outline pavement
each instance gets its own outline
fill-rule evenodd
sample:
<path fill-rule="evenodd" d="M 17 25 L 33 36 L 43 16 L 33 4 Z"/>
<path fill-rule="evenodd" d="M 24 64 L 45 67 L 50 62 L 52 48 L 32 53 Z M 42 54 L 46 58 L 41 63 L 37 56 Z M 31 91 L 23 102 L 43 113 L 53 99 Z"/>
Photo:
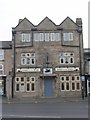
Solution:
<path fill-rule="evenodd" d="M 25 97 L 21 98 L 12 98 L 8 99 L 7 97 L 0 97 L 0 103 L 47 103 L 45 102 L 51 103 L 64 102 L 76 102 L 83 101 L 81 102 L 85 101 L 88 102 L 89 100 L 89 98 L 88 97 L 84 97 L 84 99 L 80 98 L 64 98 L 58 97 L 54 98 L 48 97 L 46 98 L 42 97 L 38 98 L 40 97 L 30 98 Z"/>

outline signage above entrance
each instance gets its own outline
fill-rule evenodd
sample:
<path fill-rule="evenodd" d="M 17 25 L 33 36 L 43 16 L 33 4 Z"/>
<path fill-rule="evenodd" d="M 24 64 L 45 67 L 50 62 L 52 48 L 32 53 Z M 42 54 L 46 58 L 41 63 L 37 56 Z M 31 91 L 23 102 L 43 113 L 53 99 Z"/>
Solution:
<path fill-rule="evenodd" d="M 55 71 L 79 71 L 79 67 L 62 67 L 60 68 L 55 68 Z"/>
<path fill-rule="evenodd" d="M 21 68 L 17 69 L 17 72 L 40 72 L 41 71 L 40 68 L 22 68 L 20 69 Z"/>
<path fill-rule="evenodd" d="M 52 74 L 52 68 L 44 68 L 43 70 L 43 74 Z"/>

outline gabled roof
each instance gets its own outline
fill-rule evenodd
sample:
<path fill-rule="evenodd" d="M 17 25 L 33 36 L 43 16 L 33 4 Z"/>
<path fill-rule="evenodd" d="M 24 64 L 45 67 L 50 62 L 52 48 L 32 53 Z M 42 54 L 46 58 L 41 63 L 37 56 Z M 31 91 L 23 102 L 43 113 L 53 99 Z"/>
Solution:
<path fill-rule="evenodd" d="M 46 17 L 37 25 L 37 29 L 41 29 L 48 30 L 55 29 L 56 28 L 56 24 L 51 20 L 47 17 Z"/>
<path fill-rule="evenodd" d="M 64 20 L 59 26 L 59 27 L 65 29 L 63 28 L 68 29 L 77 29 L 78 27 L 78 26 L 71 18 L 67 17 L 66 16 L 66 20 L 65 18 Z"/>
<path fill-rule="evenodd" d="M 35 26 L 25 17 L 24 19 L 20 19 L 19 23 L 18 24 L 14 29 L 17 30 L 30 30 Z"/>

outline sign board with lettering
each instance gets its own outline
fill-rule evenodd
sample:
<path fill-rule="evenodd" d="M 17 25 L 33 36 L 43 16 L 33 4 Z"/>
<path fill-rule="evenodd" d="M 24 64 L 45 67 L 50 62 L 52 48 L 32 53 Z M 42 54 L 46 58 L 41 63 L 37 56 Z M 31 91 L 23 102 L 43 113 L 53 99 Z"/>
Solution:
<path fill-rule="evenodd" d="M 79 71 L 79 67 L 62 67 L 60 68 L 55 68 L 55 71 Z"/>
<path fill-rule="evenodd" d="M 41 71 L 40 68 L 20 68 L 22 69 L 17 69 L 17 72 L 40 72 Z"/>

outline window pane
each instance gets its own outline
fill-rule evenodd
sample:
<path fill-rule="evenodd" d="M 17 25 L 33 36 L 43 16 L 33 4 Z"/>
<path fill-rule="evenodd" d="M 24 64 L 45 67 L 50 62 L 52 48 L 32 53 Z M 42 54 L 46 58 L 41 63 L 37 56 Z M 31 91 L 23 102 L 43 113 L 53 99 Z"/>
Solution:
<path fill-rule="evenodd" d="M 26 59 L 25 58 L 21 58 L 21 64 L 24 65 L 26 64 Z"/>
<path fill-rule="evenodd" d="M 39 34 L 38 33 L 34 33 L 34 41 L 39 41 Z"/>
<path fill-rule="evenodd" d="M 78 79 L 76 80 L 80 80 L 80 77 L 79 76 L 75 77 Z"/>
<path fill-rule="evenodd" d="M 76 77 L 72 76 L 72 80 L 75 80 L 75 78 Z"/>
<path fill-rule="evenodd" d="M 22 36 L 22 42 L 29 42 L 30 41 L 30 37 L 31 37 L 29 33 L 23 33 Z"/>
<path fill-rule="evenodd" d="M 72 90 L 75 90 L 75 83 L 72 83 Z"/>
<path fill-rule="evenodd" d="M 45 41 L 49 41 L 49 33 L 45 33 Z"/>
<path fill-rule="evenodd" d="M 21 77 L 21 82 L 24 82 L 24 77 Z"/>
<path fill-rule="evenodd" d="M 73 39 L 73 33 L 63 33 L 63 37 L 64 41 L 72 41 Z"/>
<path fill-rule="evenodd" d="M 34 65 L 35 63 L 35 58 L 31 58 L 31 64 Z"/>
<path fill-rule="evenodd" d="M 19 84 L 16 83 L 16 91 L 19 91 Z"/>
<path fill-rule="evenodd" d="M 60 63 L 63 64 L 64 63 L 64 59 L 62 58 L 60 58 Z"/>
<path fill-rule="evenodd" d="M 3 68 L 3 65 L 0 65 L 0 70 L 4 69 Z"/>
<path fill-rule="evenodd" d="M 30 58 L 26 58 L 26 64 L 30 64 Z"/>
<path fill-rule="evenodd" d="M 16 78 L 16 82 L 19 82 L 19 78 Z"/>
<path fill-rule="evenodd" d="M 64 77 L 61 77 L 61 80 L 64 81 Z"/>
<path fill-rule="evenodd" d="M 69 83 L 66 83 L 66 90 L 69 90 Z"/>
<path fill-rule="evenodd" d="M 60 39 L 60 34 L 59 33 L 55 33 L 55 37 L 56 41 L 59 41 Z"/>
<path fill-rule="evenodd" d="M 26 77 L 27 82 L 30 82 L 30 77 Z"/>
<path fill-rule="evenodd" d="M 76 87 L 78 91 L 80 88 L 80 83 L 76 83 Z"/>
<path fill-rule="evenodd" d="M 27 91 L 30 91 L 30 83 L 27 83 Z"/>
<path fill-rule="evenodd" d="M 31 83 L 31 91 L 34 91 L 35 89 L 35 84 L 33 83 Z"/>
<path fill-rule="evenodd" d="M 61 90 L 65 90 L 65 88 L 64 83 L 61 83 Z"/>
<path fill-rule="evenodd" d="M 66 80 L 69 81 L 69 77 L 66 77 Z"/>
<path fill-rule="evenodd" d="M 51 41 L 55 41 L 55 33 L 51 33 Z"/>
<path fill-rule="evenodd" d="M 4 50 L 0 50 L 0 60 L 3 60 L 4 58 Z"/>
<path fill-rule="evenodd" d="M 35 78 L 33 77 L 31 77 L 31 82 L 35 82 Z"/>
<path fill-rule="evenodd" d="M 44 33 L 40 33 L 40 41 L 44 41 Z"/>
<path fill-rule="evenodd" d="M 74 63 L 74 62 L 73 58 L 70 58 L 70 63 Z"/>

